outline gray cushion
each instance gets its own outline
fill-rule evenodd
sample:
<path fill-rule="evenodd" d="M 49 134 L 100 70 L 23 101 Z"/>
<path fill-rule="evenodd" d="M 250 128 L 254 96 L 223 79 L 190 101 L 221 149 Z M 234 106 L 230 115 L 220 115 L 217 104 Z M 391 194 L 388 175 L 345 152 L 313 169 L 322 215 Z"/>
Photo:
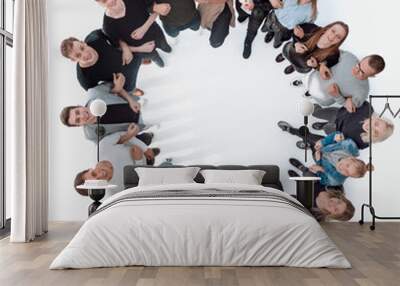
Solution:
<path fill-rule="evenodd" d="M 283 190 L 282 185 L 280 181 L 279 167 L 275 165 L 252 165 L 248 166 L 236 165 L 223 165 L 219 166 L 207 165 L 189 165 L 192 166 L 198 167 L 202 169 L 210 169 L 233 170 L 246 170 L 250 169 L 255 170 L 262 170 L 266 172 L 262 180 L 262 185 L 267 187 L 271 187 L 276 189 Z M 124 185 L 125 189 L 134 187 L 138 186 L 139 178 L 137 174 L 134 169 L 140 166 L 125 166 L 124 171 Z M 204 183 L 204 179 L 200 173 L 193 179 L 198 183 Z M 175 168 L 186 167 L 188 166 L 174 165 L 166 168 Z M 141 166 L 139 167 L 155 168 L 159 168 L 156 166 Z M 164 166 L 160 168 L 165 168 Z"/>

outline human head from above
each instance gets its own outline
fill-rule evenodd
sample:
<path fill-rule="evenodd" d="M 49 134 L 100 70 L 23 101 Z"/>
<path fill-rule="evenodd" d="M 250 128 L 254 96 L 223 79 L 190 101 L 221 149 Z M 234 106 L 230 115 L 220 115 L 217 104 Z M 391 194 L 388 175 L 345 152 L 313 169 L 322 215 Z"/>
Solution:
<path fill-rule="evenodd" d="M 99 4 L 106 9 L 114 10 L 115 9 L 119 9 L 120 7 L 124 7 L 123 4 L 123 0 L 94 0 Z"/>
<path fill-rule="evenodd" d="M 383 58 L 379 55 L 370 55 L 368 56 L 363 58 L 358 64 L 353 67 L 352 72 L 353 76 L 360 80 L 365 80 L 378 74 L 384 70 L 385 66 L 385 62 Z"/>
<path fill-rule="evenodd" d="M 86 195 L 88 194 L 87 190 L 83 189 L 77 189 L 77 186 L 84 184 L 85 180 L 105 180 L 110 181 L 112 178 L 114 169 L 112 163 L 109 161 L 104 160 L 97 163 L 95 167 L 90 169 L 85 170 L 77 174 L 74 181 L 74 186 L 77 191 L 82 195 Z"/>
<path fill-rule="evenodd" d="M 88 107 L 78 106 L 70 106 L 63 108 L 60 115 L 60 119 L 63 124 L 69 127 L 79 126 L 83 126 L 88 124 L 92 124 L 96 122 L 96 118 L 95 116 L 91 114 L 90 110 Z"/>
<path fill-rule="evenodd" d="M 325 27 L 318 30 L 309 40 L 304 43 L 310 51 L 314 51 L 316 48 L 317 50 L 311 54 L 318 60 L 323 61 L 329 56 L 339 51 L 339 48 L 348 36 L 349 30 L 348 25 L 342 22 L 338 21 L 330 24 Z"/>
<path fill-rule="evenodd" d="M 374 114 L 371 118 L 372 135 L 371 138 L 372 143 L 379 143 L 384 141 L 390 137 L 393 134 L 394 130 L 394 124 L 388 119 L 379 117 L 378 115 Z M 361 138 L 363 142 L 367 143 L 369 142 L 370 132 L 369 133 L 370 127 L 370 120 L 368 117 L 362 124 L 362 128 L 365 132 L 361 134 Z"/>
<path fill-rule="evenodd" d="M 62 55 L 67 58 L 74 62 L 76 62 L 82 67 L 89 67 L 93 65 L 97 62 L 98 58 L 98 54 L 95 49 L 91 47 L 84 42 L 77 39 L 78 38 L 70 37 L 62 41 L 60 48 Z"/>
<path fill-rule="evenodd" d="M 341 159 L 336 165 L 336 170 L 344 176 L 349 177 L 356 178 L 360 178 L 365 176 L 366 172 L 371 171 L 373 171 L 373 167 L 369 164 L 365 164 L 365 162 L 354 157 L 348 157 Z"/>
<path fill-rule="evenodd" d="M 329 218 L 338 220 L 343 221 L 347 221 L 351 219 L 354 215 L 355 209 L 353 205 L 345 196 L 342 190 L 337 187 L 330 187 L 325 190 L 327 191 L 320 192 L 316 200 L 316 204 L 318 208 L 321 213 L 317 218 L 318 220 L 322 220 L 325 218 Z"/>

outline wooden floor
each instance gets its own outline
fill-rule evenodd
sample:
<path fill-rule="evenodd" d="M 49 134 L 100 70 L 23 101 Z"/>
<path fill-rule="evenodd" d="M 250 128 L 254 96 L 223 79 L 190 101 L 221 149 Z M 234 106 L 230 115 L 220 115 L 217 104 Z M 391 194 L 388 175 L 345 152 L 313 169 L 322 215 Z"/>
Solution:
<path fill-rule="evenodd" d="M 0 286 L 16 286 L 20 285 L 39 286 L 52 285 L 59 286 L 118 285 L 147 286 L 160 285 L 171 286 L 190 285 L 203 286 L 224 285 L 229 286 L 296 285 L 365 285 L 400 286 L 400 223 L 378 223 L 376 231 L 371 233 L 367 225 L 361 226 L 355 223 L 328 223 L 323 226 L 330 236 L 351 262 L 353 266 L 351 270 L 319 269 L 307 269 L 275 267 L 133 267 L 80 270 L 48 270 L 48 266 L 55 257 L 59 253 L 80 227 L 80 223 L 51 223 L 49 233 L 45 236 L 30 244 L 10 244 L 7 238 L 0 241 Z"/>

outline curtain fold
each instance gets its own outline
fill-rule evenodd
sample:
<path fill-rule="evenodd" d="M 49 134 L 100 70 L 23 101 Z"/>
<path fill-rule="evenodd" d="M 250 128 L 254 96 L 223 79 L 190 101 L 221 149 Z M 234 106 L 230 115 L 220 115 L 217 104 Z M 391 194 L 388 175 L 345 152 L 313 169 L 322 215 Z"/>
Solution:
<path fill-rule="evenodd" d="M 9 152 L 9 174 L 11 193 L 11 242 L 27 242 L 32 240 L 46 232 L 48 228 L 48 138 L 47 102 L 48 90 L 48 50 L 47 27 L 46 0 L 21 0 L 15 2 L 14 43 L 13 53 L 14 59 L 13 86 L 13 93 L 10 102 L 9 119 L 11 123 L 11 130 L 7 133 L 10 137 L 10 146 L 5 146 Z"/>

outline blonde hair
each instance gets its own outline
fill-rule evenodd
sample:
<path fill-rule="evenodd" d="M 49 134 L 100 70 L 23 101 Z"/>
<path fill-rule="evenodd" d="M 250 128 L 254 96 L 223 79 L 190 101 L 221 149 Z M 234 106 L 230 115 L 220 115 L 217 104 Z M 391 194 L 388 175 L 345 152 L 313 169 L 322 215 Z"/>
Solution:
<path fill-rule="evenodd" d="M 384 131 L 379 138 L 379 136 L 374 136 L 374 131 L 372 134 L 372 143 L 379 143 L 384 141 L 390 137 L 393 134 L 394 130 L 394 125 L 392 121 L 386 118 L 381 118 L 376 114 L 374 114 L 373 117 L 383 121 L 385 123 L 386 127 Z M 370 134 L 369 133 L 370 131 L 366 132 L 363 132 L 360 136 L 363 142 L 365 143 L 369 143 L 369 138 Z M 363 123 L 367 122 L 370 119 L 365 119 Z"/>
<path fill-rule="evenodd" d="M 354 174 L 354 178 L 359 178 L 364 177 L 366 173 L 374 170 L 374 166 L 368 163 L 367 164 L 363 161 L 354 157 L 350 157 L 349 160 L 351 160 L 354 165 L 356 169 L 357 174 Z"/>

